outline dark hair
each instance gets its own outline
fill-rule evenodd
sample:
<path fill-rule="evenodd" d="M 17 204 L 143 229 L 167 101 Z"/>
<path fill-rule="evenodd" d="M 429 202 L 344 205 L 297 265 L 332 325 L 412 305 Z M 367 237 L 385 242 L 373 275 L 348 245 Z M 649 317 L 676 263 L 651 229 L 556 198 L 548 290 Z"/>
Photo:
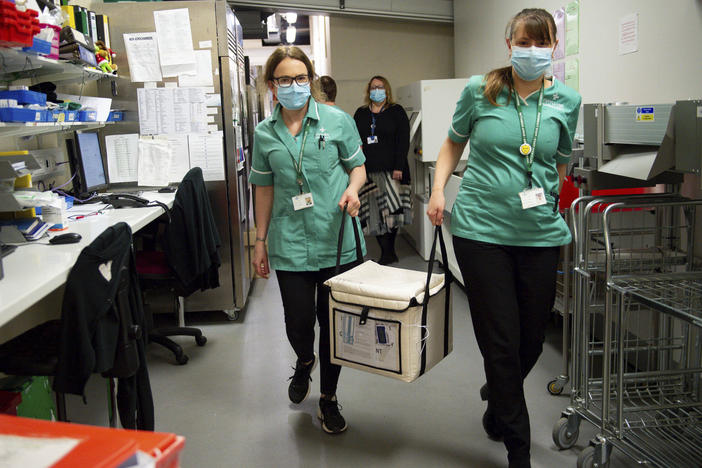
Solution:
<path fill-rule="evenodd" d="M 276 49 L 269 57 L 264 67 L 264 71 L 262 76 L 258 83 L 259 87 L 259 91 L 263 94 L 267 93 L 268 89 L 268 83 L 273 81 L 274 76 L 274 72 L 278 65 L 286 58 L 294 59 L 303 62 L 307 70 L 310 80 L 310 87 L 312 96 L 316 100 L 321 100 L 322 94 L 320 90 L 319 83 L 315 78 L 314 66 L 304 52 L 299 48 L 295 46 L 281 46 Z"/>
<path fill-rule="evenodd" d="M 553 44 L 556 37 L 556 24 L 551 14 L 543 9 L 529 8 L 521 11 L 510 20 L 506 27 L 505 36 L 508 40 L 513 38 L 518 26 L 524 26 L 524 30 L 527 36 L 536 41 L 545 41 Z M 513 79 L 512 76 L 512 67 L 508 66 L 490 71 L 485 77 L 484 95 L 492 105 L 498 105 L 496 100 L 503 87 L 507 86 L 510 92 L 508 103 L 511 96 Z"/>
<path fill-rule="evenodd" d="M 335 101 L 337 93 L 337 87 L 336 83 L 333 78 L 327 75 L 323 75 L 319 80 L 322 91 L 326 96 L 328 102 L 332 102 Z"/>
<path fill-rule="evenodd" d="M 376 79 L 382 81 L 386 92 L 386 102 L 388 106 L 392 105 L 395 103 L 393 99 L 391 87 L 389 81 L 385 77 L 378 75 L 374 76 L 368 81 L 365 92 L 365 97 L 364 99 L 365 105 L 370 105 L 371 102 L 370 97 L 370 89 L 372 81 Z"/>

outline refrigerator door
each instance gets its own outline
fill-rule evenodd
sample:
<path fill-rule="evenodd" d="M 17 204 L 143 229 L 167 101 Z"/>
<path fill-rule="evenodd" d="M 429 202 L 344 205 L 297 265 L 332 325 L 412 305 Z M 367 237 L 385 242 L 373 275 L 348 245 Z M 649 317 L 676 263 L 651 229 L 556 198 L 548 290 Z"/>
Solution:
<path fill-rule="evenodd" d="M 225 180 L 206 181 L 207 188 L 222 244 L 220 251 L 222 264 L 219 270 L 220 288 L 196 293 L 185 299 L 185 311 L 223 310 L 232 318 L 236 316 L 236 311 L 244 307 L 250 286 L 246 269 L 248 254 L 244 244 L 244 237 L 247 233 L 249 214 L 247 193 L 248 187 L 247 174 L 237 170 L 239 155 L 236 145 L 237 138 L 235 128 L 242 104 L 239 99 L 238 71 L 236 67 L 236 54 L 238 41 L 236 35 L 236 18 L 224 0 L 201 0 L 176 2 L 105 3 L 100 6 L 110 18 L 112 47 L 118 54 L 116 60 L 120 68 L 120 75 L 129 76 L 129 68 L 123 38 L 124 33 L 155 31 L 153 11 L 184 8 L 188 8 L 194 48 L 204 50 L 197 45 L 210 43 L 212 55 L 213 91 L 215 96 L 220 96 L 220 104 L 215 107 L 214 122 L 210 123 L 223 133 Z M 133 83 L 127 80 L 118 80 L 119 105 L 130 115 L 137 115 L 137 89 L 143 87 L 143 83 Z M 133 122 L 107 126 L 102 131 L 103 135 L 140 132 L 137 119 Z M 166 81 L 178 81 L 171 77 Z"/>

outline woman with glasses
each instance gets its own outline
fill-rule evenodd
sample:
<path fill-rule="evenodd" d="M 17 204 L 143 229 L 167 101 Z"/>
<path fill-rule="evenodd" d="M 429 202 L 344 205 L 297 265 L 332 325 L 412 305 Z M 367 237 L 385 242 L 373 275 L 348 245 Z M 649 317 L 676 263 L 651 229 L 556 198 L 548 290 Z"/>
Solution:
<path fill-rule="evenodd" d="M 392 91 L 388 80 L 381 76 L 374 76 L 367 84 L 364 105 L 356 110 L 354 117 L 363 145 L 363 151 L 367 158 L 366 167 L 369 179 L 361 191 L 362 206 L 360 212 L 361 223 L 365 234 L 375 235 L 382 250 L 378 263 L 385 265 L 399 261 L 394 248 L 396 234 L 400 226 L 411 223 L 410 177 L 407 156 L 409 145 L 409 123 L 405 110 L 393 101 Z"/>
<path fill-rule="evenodd" d="M 511 65 L 469 79 L 458 101 L 448 135 L 439 152 L 432 192 L 427 213 L 433 225 L 441 225 L 445 208 L 444 187 L 469 142 L 470 156 L 451 215 L 451 228 L 455 254 L 466 288 L 475 335 L 483 358 L 487 383 L 479 392 L 488 405 L 481 421 L 489 437 L 504 441 L 510 468 L 530 468 L 530 423 L 524 393 L 523 382 L 541 355 L 545 329 L 555 298 L 559 247 L 571 241 L 570 231 L 558 211 L 558 197 L 570 156 L 581 100 L 580 94 L 547 75 L 557 43 L 555 22 L 551 14 L 542 9 L 525 9 L 516 15 L 507 26 L 506 39 Z"/>
<path fill-rule="evenodd" d="M 338 433 L 346 430 L 347 424 L 339 410 L 336 392 L 341 367 L 330 364 L 330 348 L 328 295 L 321 285 L 334 274 L 339 232 L 344 206 L 352 217 L 357 216 L 360 206 L 358 194 L 366 179 L 363 154 L 359 135 L 350 118 L 339 108 L 318 104 L 320 94 L 312 63 L 299 48 L 291 46 L 277 48 L 266 63 L 261 84 L 264 93 L 270 91 L 278 102 L 271 116 L 258 124 L 255 130 L 250 183 L 255 185 L 256 240 L 252 262 L 256 272 L 267 279 L 271 268 L 275 270 L 282 297 L 287 337 L 297 357 L 294 373 L 288 387 L 289 400 L 298 405 L 309 396 L 312 369 L 320 362 L 320 398 L 317 414 L 326 433 Z M 355 243 L 351 223 L 346 223 L 341 256 L 341 270 L 345 271 L 356 265 Z M 314 352 L 315 319 L 320 323 L 319 358 Z"/>

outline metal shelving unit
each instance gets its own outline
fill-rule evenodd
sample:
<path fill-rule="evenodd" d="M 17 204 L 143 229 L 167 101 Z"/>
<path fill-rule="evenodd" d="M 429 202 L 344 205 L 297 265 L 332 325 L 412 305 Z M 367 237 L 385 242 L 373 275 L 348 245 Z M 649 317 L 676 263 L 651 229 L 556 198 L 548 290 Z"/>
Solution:
<path fill-rule="evenodd" d="M 116 122 L 65 122 L 61 123 L 51 122 L 0 122 L 0 138 L 12 136 L 15 137 L 67 131 L 86 130 L 101 128 L 107 125 L 113 124 Z"/>
<path fill-rule="evenodd" d="M 107 74 L 98 69 L 73 63 L 63 60 L 56 60 L 32 54 L 13 48 L 0 48 L 0 82 L 13 82 L 24 79 L 58 82 L 66 81 L 79 82 L 87 82 L 102 79 L 127 79 L 119 75 Z"/>

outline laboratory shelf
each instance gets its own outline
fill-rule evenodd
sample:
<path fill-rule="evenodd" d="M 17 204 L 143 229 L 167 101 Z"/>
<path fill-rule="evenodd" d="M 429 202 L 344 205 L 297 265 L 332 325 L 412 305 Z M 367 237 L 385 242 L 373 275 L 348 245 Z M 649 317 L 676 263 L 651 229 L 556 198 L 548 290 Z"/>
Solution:
<path fill-rule="evenodd" d="M 28 53 L 16 48 L 0 48 L 0 82 L 11 82 L 24 79 L 34 79 L 41 81 L 59 82 L 64 81 L 85 82 L 103 79 L 125 79 L 121 76 L 105 73 L 98 69 L 73 63 L 67 61 L 51 59 L 33 54 Z"/>

